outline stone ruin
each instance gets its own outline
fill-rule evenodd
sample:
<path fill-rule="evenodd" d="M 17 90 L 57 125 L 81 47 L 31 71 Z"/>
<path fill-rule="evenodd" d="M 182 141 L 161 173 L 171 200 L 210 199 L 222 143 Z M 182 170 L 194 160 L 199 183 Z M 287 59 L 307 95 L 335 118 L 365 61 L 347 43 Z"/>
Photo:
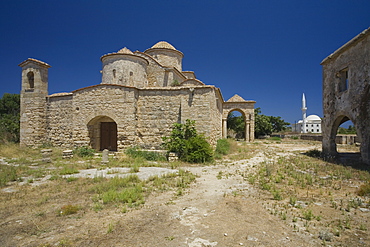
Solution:
<path fill-rule="evenodd" d="M 321 64 L 323 68 L 323 106 L 324 116 L 322 128 L 323 137 L 322 144 L 324 154 L 332 156 L 337 156 L 338 154 L 335 140 L 338 128 L 340 125 L 348 120 L 352 121 L 356 129 L 358 138 L 361 143 L 360 149 L 362 160 L 365 164 L 370 164 L 370 27 L 352 39 L 322 61 Z"/>

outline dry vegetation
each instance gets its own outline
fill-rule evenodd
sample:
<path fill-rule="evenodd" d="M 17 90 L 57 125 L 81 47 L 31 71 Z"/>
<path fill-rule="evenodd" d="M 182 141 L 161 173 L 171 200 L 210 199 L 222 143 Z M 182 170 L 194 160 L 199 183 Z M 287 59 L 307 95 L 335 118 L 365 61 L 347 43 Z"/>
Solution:
<path fill-rule="evenodd" d="M 344 163 L 327 162 L 319 158 L 319 143 L 296 140 L 265 140 L 252 143 L 231 142 L 230 154 L 211 164 L 203 165 L 191 165 L 184 163 L 150 162 L 138 157 L 134 159 L 124 156 L 110 160 L 109 167 L 130 167 L 130 172 L 125 177 L 109 179 L 101 177 L 89 178 L 63 177 L 78 172 L 82 169 L 107 169 L 100 163 L 101 157 L 75 157 L 71 159 L 62 159 L 62 151 L 53 147 L 50 163 L 42 157 L 39 149 L 21 149 L 15 145 L 0 146 L 0 246 L 203 246 L 234 246 L 243 244 L 247 246 L 318 246 L 322 245 L 341 246 L 369 246 L 370 242 L 368 235 L 370 208 L 369 194 L 370 180 L 369 169 L 354 159 L 345 159 Z M 150 166 L 176 168 L 178 172 L 160 176 L 152 176 L 146 180 L 141 180 L 137 175 L 141 168 Z M 342 152 L 357 152 L 358 148 L 350 146 L 340 146 Z M 277 244 L 277 236 L 289 234 L 284 241 Z M 255 217 L 260 217 L 258 221 L 248 222 Z"/>

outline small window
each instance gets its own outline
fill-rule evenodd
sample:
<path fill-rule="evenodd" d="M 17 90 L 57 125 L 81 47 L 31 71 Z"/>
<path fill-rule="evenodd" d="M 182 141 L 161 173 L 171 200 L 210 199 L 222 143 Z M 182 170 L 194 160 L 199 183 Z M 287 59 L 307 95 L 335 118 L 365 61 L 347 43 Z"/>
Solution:
<path fill-rule="evenodd" d="M 27 73 L 27 77 L 29 86 L 30 89 L 34 89 L 34 73 L 31 71 Z"/>
<path fill-rule="evenodd" d="M 339 88 L 338 86 L 339 92 L 343 92 L 347 90 L 348 88 L 349 81 L 349 77 L 348 68 L 341 70 L 338 74 L 337 76 L 339 77 Z"/>
<path fill-rule="evenodd" d="M 113 78 L 116 78 L 116 71 L 117 70 L 113 69 Z"/>
<path fill-rule="evenodd" d="M 130 76 L 133 76 L 133 72 L 130 72 Z"/>

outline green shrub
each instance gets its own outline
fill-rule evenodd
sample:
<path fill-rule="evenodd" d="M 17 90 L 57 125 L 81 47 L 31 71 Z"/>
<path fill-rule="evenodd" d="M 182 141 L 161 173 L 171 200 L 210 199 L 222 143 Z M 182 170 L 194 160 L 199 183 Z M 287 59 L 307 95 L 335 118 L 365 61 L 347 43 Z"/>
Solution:
<path fill-rule="evenodd" d="M 94 155 L 95 151 L 96 150 L 89 148 L 91 147 L 83 146 L 82 147 L 78 147 L 74 150 L 74 154 L 78 155 L 80 157 L 92 157 Z"/>
<path fill-rule="evenodd" d="M 229 153 L 230 149 L 230 144 L 228 140 L 226 139 L 221 139 L 217 140 L 217 143 L 215 153 L 218 154 L 223 155 L 227 155 Z"/>
<path fill-rule="evenodd" d="M 169 152 L 174 152 L 178 154 L 180 160 L 193 163 L 201 163 L 208 162 L 213 160 L 213 152 L 212 148 L 203 135 L 198 135 L 195 126 L 195 121 L 187 119 L 185 124 L 175 123 L 172 130 L 170 137 L 163 137 L 165 149 L 166 147 Z"/>

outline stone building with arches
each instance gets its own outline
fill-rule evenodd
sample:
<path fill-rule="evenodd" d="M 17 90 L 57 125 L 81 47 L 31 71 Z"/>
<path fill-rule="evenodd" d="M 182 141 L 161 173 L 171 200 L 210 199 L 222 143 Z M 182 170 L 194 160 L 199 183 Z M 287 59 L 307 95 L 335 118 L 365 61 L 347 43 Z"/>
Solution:
<path fill-rule="evenodd" d="M 321 64 L 323 68 L 323 107 L 324 115 L 322 127 L 323 140 L 322 143 L 324 154 L 336 156 L 338 155 L 335 139 L 339 125 L 351 119 L 356 129 L 357 135 L 361 143 L 360 151 L 363 163 L 370 164 L 370 68 L 370 27 L 352 39 L 322 61 Z"/>
<path fill-rule="evenodd" d="M 204 134 L 213 146 L 221 137 L 226 137 L 227 129 L 227 116 L 229 112 L 236 110 L 242 113 L 246 122 L 245 136 L 247 141 L 254 141 L 254 100 L 247 101 L 237 95 L 224 102 L 220 89 L 214 86 L 205 84 L 197 79 L 193 71 L 182 71 L 182 65 L 183 53 L 167 42 L 161 41 L 143 52 L 137 51 L 133 52 L 126 48 L 102 56 L 102 80 L 100 84 L 78 89 L 71 92 L 63 93 L 48 94 L 48 70 L 51 66 L 44 62 L 30 58 L 19 64 L 22 69 L 21 103 L 20 124 L 20 145 L 39 145 L 46 143 L 66 147 L 89 146 L 97 150 L 108 149 L 113 151 L 124 149 L 131 146 L 139 146 L 145 148 L 157 148 L 161 146 L 163 136 L 168 136 L 174 123 L 184 123 L 186 119 L 195 120 L 198 132 Z"/>

